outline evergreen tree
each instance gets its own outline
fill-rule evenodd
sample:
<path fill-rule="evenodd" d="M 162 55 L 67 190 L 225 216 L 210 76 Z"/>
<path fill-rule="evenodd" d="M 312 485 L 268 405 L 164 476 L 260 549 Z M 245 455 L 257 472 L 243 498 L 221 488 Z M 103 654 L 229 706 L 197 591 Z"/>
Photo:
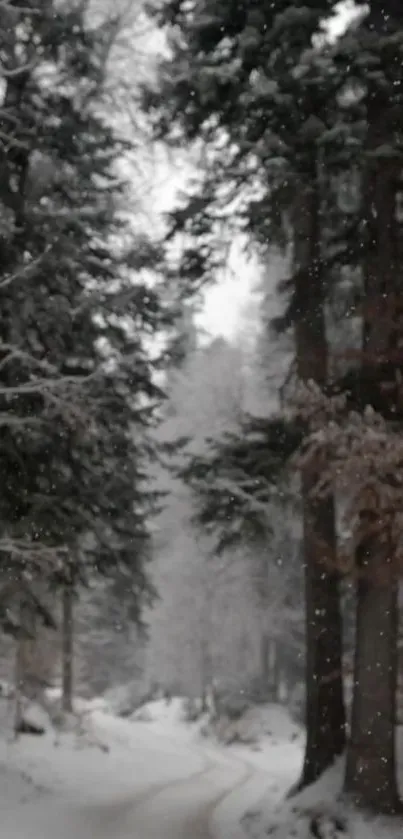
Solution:
<path fill-rule="evenodd" d="M 147 518 L 154 500 L 146 485 L 145 464 L 153 451 L 145 436 L 162 393 L 154 383 L 155 361 L 148 352 L 147 341 L 168 319 L 159 305 L 158 288 L 151 289 L 144 273 L 156 267 L 159 253 L 148 239 L 132 234 L 125 220 L 126 187 L 118 172 L 123 153 L 130 148 L 105 117 L 99 83 L 106 39 L 111 35 L 105 26 L 89 29 L 82 6 L 15 3 L 8 5 L 0 26 L 0 44 L 4 90 L 0 147 L 2 217 L 8 221 L 1 231 L 1 283 L 2 401 L 1 456 L 4 479 L 1 499 L 3 527 L 15 546 L 3 567 L 6 573 L 23 573 L 26 561 L 18 546 L 22 538 L 31 558 L 36 544 L 44 556 L 47 550 L 61 554 L 60 565 L 41 569 L 50 584 L 73 584 L 92 567 L 125 581 L 120 592 L 133 602 L 137 613 L 148 583 L 144 563 L 150 554 Z"/>
<path fill-rule="evenodd" d="M 375 383 L 382 392 L 377 407 L 369 396 L 368 403 L 384 412 L 389 409 L 396 418 L 399 414 L 399 401 L 394 383 L 400 366 L 401 326 L 400 249 L 401 231 L 397 211 L 397 198 L 400 187 L 402 136 L 398 115 L 401 111 L 403 86 L 401 40 L 403 17 L 401 3 L 380 4 L 372 0 L 358 26 L 341 41 L 336 50 L 336 58 L 346 76 L 360 86 L 362 94 L 358 107 L 365 120 L 366 130 L 362 145 L 360 223 L 361 266 L 364 298 L 362 328 L 361 381 Z M 391 504 L 384 499 L 394 492 L 395 478 L 379 463 L 375 487 L 369 475 L 359 497 L 356 560 L 357 588 L 356 641 L 352 725 L 346 769 L 346 790 L 361 805 L 372 808 L 376 789 L 377 809 L 394 813 L 399 807 L 396 774 L 395 735 L 397 669 L 398 591 L 398 544 Z"/>
<path fill-rule="evenodd" d="M 319 0 L 313 3 L 259 3 L 239 5 L 230 2 L 186 4 L 177 2 L 164 4 L 158 22 L 169 26 L 170 56 L 162 62 L 157 86 L 146 91 L 145 105 L 155 126 L 155 135 L 171 142 L 201 142 L 209 151 L 200 188 L 188 195 L 172 218 L 171 233 L 184 232 L 190 242 L 183 255 L 181 271 L 197 287 L 212 276 L 223 251 L 218 242 L 232 226 L 250 235 L 266 254 L 268 244 L 293 245 L 293 268 L 287 286 L 292 292 L 286 324 L 294 323 L 298 374 L 303 380 L 315 379 L 324 386 L 328 375 L 325 312 L 327 282 L 322 255 L 321 216 L 323 198 L 320 174 L 320 143 L 333 124 L 332 107 L 342 82 L 327 50 L 313 47 L 313 38 L 320 35 L 322 24 L 333 9 L 333 3 Z M 302 784 L 312 782 L 345 747 L 341 654 L 341 627 L 333 499 L 313 500 L 313 490 L 319 477 L 316 469 L 305 467 L 302 477 L 304 502 L 304 564 L 306 569 L 308 736 Z"/>
<path fill-rule="evenodd" d="M 213 675 L 224 681 L 237 678 L 240 635 L 244 632 L 249 644 L 255 612 L 248 596 L 252 586 L 246 581 L 248 561 L 229 552 L 217 559 L 211 552 L 212 540 L 208 529 L 195 526 L 193 519 L 195 503 L 193 495 L 178 474 L 189 453 L 205 453 L 209 434 L 219 436 L 226 428 L 236 427 L 241 409 L 243 383 L 242 354 L 224 339 L 217 338 L 205 346 L 197 346 L 195 327 L 190 323 L 185 333 L 178 365 L 168 372 L 166 388 L 168 398 L 155 438 L 164 446 L 165 457 L 156 474 L 156 485 L 167 490 L 163 508 L 155 523 L 153 577 L 160 597 L 149 619 L 150 631 L 149 664 L 152 678 L 178 690 L 204 695 L 211 685 Z M 229 591 L 240 603 L 240 621 L 235 630 L 231 622 L 231 608 L 228 612 Z M 226 636 L 226 659 L 217 641 L 217 620 Z"/>
<path fill-rule="evenodd" d="M 186 233 L 182 272 L 196 290 L 211 278 L 224 257 L 227 230 L 247 232 L 266 254 L 268 241 L 292 246 L 292 268 L 283 288 L 289 292 L 289 304 L 281 325 L 294 327 L 298 376 L 307 383 L 312 378 L 325 393 L 344 392 L 348 428 L 351 409 L 362 416 L 356 422 L 354 459 L 346 446 L 336 458 L 351 478 L 347 493 L 355 501 L 352 528 L 356 544 L 354 572 L 357 576 L 357 631 L 352 732 L 348 747 L 346 789 L 361 804 L 392 812 L 397 810 L 394 738 L 396 679 L 396 653 L 399 481 L 390 463 L 400 463 L 400 446 L 393 422 L 400 421 L 401 335 L 400 266 L 401 261 L 399 203 L 401 196 L 401 3 L 357 3 L 363 13 L 333 45 L 325 43 L 322 30 L 337 5 L 331 2 L 303 3 L 166 3 L 158 19 L 169 30 L 171 54 L 161 64 L 158 84 L 146 92 L 145 102 L 159 138 L 207 148 L 203 175 L 172 217 L 171 235 Z M 318 446 L 320 417 L 315 415 L 315 456 L 301 458 L 304 510 L 308 645 L 308 741 L 302 783 L 314 780 L 344 746 L 340 612 L 337 592 L 338 564 L 332 490 L 326 479 L 334 441 L 329 431 L 329 447 Z M 354 316 L 351 345 L 329 354 L 329 308 L 335 302 Z M 213 477 L 208 490 L 217 492 L 215 514 L 207 494 L 202 492 L 209 518 L 219 519 L 225 506 Z M 373 454 L 372 470 L 366 464 L 375 439 L 385 444 L 384 461 Z M 222 470 L 221 451 L 196 468 Z M 375 432 L 365 412 L 368 404 L 382 415 Z M 349 461 L 360 462 L 363 477 L 353 479 Z M 242 504 L 256 515 L 250 487 L 248 499 L 241 498 Z M 229 504 L 242 519 L 238 492 L 233 503 L 227 492 Z M 381 672 L 384 689 L 380 698 L 377 689 Z M 357 337 L 357 322 L 363 327 L 362 343 Z M 331 309 L 333 331 L 338 315 Z M 324 408 L 325 426 L 330 408 Z"/>

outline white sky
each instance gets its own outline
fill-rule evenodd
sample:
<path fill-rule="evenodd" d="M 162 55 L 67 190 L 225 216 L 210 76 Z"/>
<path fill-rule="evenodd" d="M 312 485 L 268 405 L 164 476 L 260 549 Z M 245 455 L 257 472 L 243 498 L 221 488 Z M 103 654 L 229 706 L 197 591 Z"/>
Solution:
<path fill-rule="evenodd" d="M 259 275 L 259 266 L 252 262 L 247 260 L 241 251 L 237 253 L 234 251 L 224 278 L 206 292 L 204 310 L 198 317 L 197 321 L 204 330 L 215 335 L 233 336 L 239 329 L 242 316 L 251 297 L 251 293 Z"/>

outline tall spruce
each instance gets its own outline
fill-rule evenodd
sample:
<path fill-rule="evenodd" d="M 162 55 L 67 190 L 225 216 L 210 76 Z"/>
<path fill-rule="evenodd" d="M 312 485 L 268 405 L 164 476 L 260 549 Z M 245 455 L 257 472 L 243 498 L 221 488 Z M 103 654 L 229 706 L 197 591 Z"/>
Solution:
<path fill-rule="evenodd" d="M 342 679 L 342 630 L 334 498 L 331 489 L 326 496 L 317 497 L 315 490 L 325 467 L 325 460 L 321 457 L 307 462 L 301 470 L 306 612 L 306 711 L 307 741 L 301 786 L 313 783 L 345 748 L 345 716 Z M 320 198 L 318 180 L 319 175 L 316 149 L 307 147 L 312 156 L 304 176 L 298 185 L 294 211 L 294 261 L 293 290 L 296 308 L 295 325 L 296 367 L 299 380 L 306 382 L 313 381 L 325 388 L 328 378 L 328 351 L 325 320 L 325 304 L 326 294 L 321 253 Z"/>
<path fill-rule="evenodd" d="M 374 383 L 381 396 L 375 408 L 397 419 L 400 414 L 399 396 L 396 384 L 401 361 L 401 225 L 398 218 L 398 196 L 401 180 L 402 133 L 399 119 L 403 98 L 402 51 L 403 11 L 400 3 L 393 2 L 381 4 L 371 0 L 359 26 L 342 40 L 336 51 L 337 59 L 350 78 L 359 84 L 363 94 L 361 101 L 366 126 L 361 167 L 361 262 L 363 282 L 363 296 L 361 375 L 363 388 L 368 381 Z M 355 572 L 357 576 L 356 642 L 351 737 L 348 745 L 345 789 L 359 805 L 390 813 L 400 808 L 396 774 L 395 724 L 396 720 L 398 605 L 398 547 L 393 506 L 386 499 L 395 486 L 396 476 L 383 474 L 383 469 L 374 484 L 365 487 L 359 510 Z"/>
<path fill-rule="evenodd" d="M 298 373 L 305 380 L 314 378 L 323 386 L 327 377 L 327 353 L 324 314 L 326 289 L 321 247 L 321 208 L 319 152 L 321 138 L 331 124 L 329 103 L 333 103 L 340 79 L 325 51 L 313 48 L 313 38 L 335 5 L 324 0 L 309 4 L 281 2 L 238 4 L 223 1 L 219 5 L 208 2 L 189 4 L 179 2 L 165 3 L 156 20 L 169 28 L 171 55 L 161 63 L 157 85 L 147 90 L 143 101 L 154 123 L 156 136 L 172 142 L 201 141 L 210 153 L 199 192 L 190 194 L 172 218 L 172 232 L 184 232 L 188 243 L 183 256 L 181 273 L 197 287 L 213 275 L 221 254 L 219 240 L 231 225 L 252 237 L 266 255 L 268 243 L 293 244 L 294 263 L 288 288 L 293 292 L 288 321 L 295 324 Z M 345 747 L 345 722 L 342 686 L 341 629 L 333 504 L 331 497 L 320 503 L 311 496 L 319 475 L 311 470 L 303 475 L 306 588 L 308 735 L 302 784 L 313 782 Z"/>
<path fill-rule="evenodd" d="M 88 28 L 83 6 L 13 3 L 6 8 L 0 24 L 3 91 L 0 163 L 2 173 L 0 251 L 2 422 L 0 448 L 3 476 L 1 515 L 3 531 L 12 539 L 9 556 L 3 553 L 3 574 L 25 574 L 26 556 L 60 554 L 60 563 L 40 568 L 50 585 L 71 585 L 92 569 L 126 581 L 121 594 L 131 598 L 138 615 L 143 595 L 148 592 L 145 562 L 149 556 L 148 515 L 154 500 L 147 488 L 146 464 L 152 452 L 146 434 L 161 394 L 154 382 L 154 365 L 145 343 L 167 320 L 160 306 L 157 289 L 152 290 L 141 272 L 158 264 L 158 252 L 146 237 L 132 234 L 124 219 L 126 185 L 119 175 L 119 163 L 131 144 L 116 132 L 106 117 L 100 84 L 107 27 Z M 23 555 L 18 547 L 22 539 L 27 550 Z"/>

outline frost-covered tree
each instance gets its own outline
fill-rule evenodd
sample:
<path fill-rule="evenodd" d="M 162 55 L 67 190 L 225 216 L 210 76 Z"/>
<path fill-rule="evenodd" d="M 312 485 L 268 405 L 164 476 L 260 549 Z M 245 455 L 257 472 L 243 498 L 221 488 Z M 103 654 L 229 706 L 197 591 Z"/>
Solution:
<path fill-rule="evenodd" d="M 328 274 L 322 256 L 321 217 L 322 198 L 322 139 L 334 125 L 332 107 L 340 81 L 326 49 L 321 49 L 322 26 L 336 4 L 322 0 L 309 4 L 274 2 L 239 6 L 228 1 L 213 5 L 207 0 L 200 4 L 166 3 L 156 12 L 157 20 L 169 31 L 170 51 L 162 61 L 156 83 L 148 86 L 144 100 L 157 136 L 173 144 L 195 144 L 203 149 L 203 170 L 172 215 L 171 234 L 185 235 L 180 273 L 196 287 L 215 276 L 218 267 L 225 259 L 229 236 L 247 234 L 266 258 L 268 246 L 292 247 L 288 282 L 283 285 L 291 292 L 290 304 L 282 325 L 294 324 L 298 376 L 326 383 L 328 373 L 325 310 Z M 303 783 L 311 782 L 342 752 L 345 741 L 344 711 L 341 670 L 341 626 L 337 568 L 322 559 L 336 556 L 333 498 L 314 500 L 311 490 L 319 476 L 306 468 L 303 477 L 304 521 L 308 653 L 307 660 L 307 744 Z"/>
<path fill-rule="evenodd" d="M 158 433 L 164 442 L 175 448 L 175 442 L 181 439 L 183 444 L 167 462 L 168 471 L 157 476 L 158 484 L 168 492 L 155 534 L 155 581 L 161 597 L 150 617 L 149 664 L 153 680 L 169 684 L 177 690 L 200 693 L 215 679 L 225 685 L 250 689 L 252 684 L 265 696 L 277 696 L 279 683 L 292 685 L 304 656 L 298 626 L 301 622 L 300 582 L 297 562 L 298 537 L 291 509 L 281 504 L 270 509 L 264 498 L 248 505 L 250 487 L 259 492 L 256 472 L 249 478 L 241 457 L 248 458 L 248 438 L 240 459 L 238 470 L 234 462 L 228 467 L 227 457 L 232 441 L 243 435 L 246 407 L 260 405 L 267 412 L 270 395 L 265 396 L 258 366 L 254 365 L 250 349 L 234 348 L 220 338 L 205 347 L 193 348 L 172 375 L 165 417 Z M 199 475 L 199 469 L 210 456 L 212 441 L 223 445 L 222 471 L 213 469 L 213 479 Z M 258 422 L 254 431 L 260 453 L 266 449 Z M 282 664 L 276 654 L 281 649 Z M 261 465 L 271 469 L 270 461 Z M 255 524 L 259 532 L 255 540 Z"/>
<path fill-rule="evenodd" d="M 401 338 L 400 266 L 401 260 L 401 134 L 398 116 L 401 110 L 401 44 L 402 12 L 400 3 L 357 3 L 360 13 L 342 36 L 331 41 L 324 35 L 339 4 L 325 0 L 312 3 L 262 2 L 244 5 L 206 2 L 200 3 L 166 2 L 155 15 L 170 37 L 170 49 L 162 60 L 156 82 L 148 86 L 144 100 L 157 137 L 171 144 L 193 144 L 202 150 L 203 173 L 193 180 L 172 218 L 170 234 L 183 236 L 182 275 L 196 289 L 216 276 L 218 266 L 224 263 L 229 235 L 249 235 L 263 256 L 274 243 L 289 253 L 291 261 L 282 286 L 289 303 L 278 325 L 294 330 L 297 377 L 306 383 L 313 379 L 325 393 L 343 390 L 348 406 L 361 414 L 368 404 L 388 420 L 400 418 Z M 396 810 L 394 730 L 397 569 L 397 545 L 391 541 L 381 501 L 389 486 L 383 472 L 383 492 L 363 491 L 355 522 L 357 589 L 357 644 L 352 736 L 348 745 L 346 788 L 363 805 L 370 805 L 376 792 L 379 809 Z M 341 561 L 337 540 L 334 496 L 325 478 L 330 464 L 326 446 L 299 461 L 302 483 L 307 620 L 307 745 L 302 783 L 313 782 L 345 747 L 339 588 Z M 245 449 L 239 436 L 198 461 L 199 492 L 206 520 L 221 524 L 230 511 L 239 525 L 241 510 L 250 536 L 263 528 L 265 519 L 258 490 L 247 485 L 247 494 L 229 492 L 228 468 L 235 473 Z M 385 674 L 382 699 L 376 694 L 377 668 Z M 350 318 L 350 335 L 339 329 L 342 312 Z M 383 638 L 375 668 L 372 656 L 376 638 Z M 274 482 L 264 475 L 266 497 Z M 247 479 L 257 476 L 248 463 Z M 380 567 L 385 583 L 378 589 Z"/>
<path fill-rule="evenodd" d="M 11 603 L 39 610 L 36 583 L 64 592 L 66 629 L 71 625 L 72 594 L 85 576 L 102 572 L 119 590 L 119 597 L 130 601 L 135 616 L 150 593 L 145 565 L 151 553 L 147 518 L 155 500 L 147 487 L 146 465 L 152 452 L 146 436 L 161 396 L 154 374 L 161 357 L 150 348 L 150 338 L 170 323 L 159 296 L 156 270 L 159 254 L 152 240 L 128 221 L 129 192 L 121 166 L 134 147 L 106 107 L 103 88 L 105 52 L 113 29 L 113 21 L 99 24 L 86 18 L 87 4 L 31 3 L 2 3 L 0 26 L 0 101 L 2 128 L 0 136 L 0 294 L 1 298 L 0 341 L 1 414 L 0 457 L 3 479 L 0 503 L 2 531 L 1 558 L 4 628 L 18 631 L 18 622 L 9 619 Z M 71 632 L 65 632 L 66 662 L 71 662 Z M 72 680 L 66 668 L 66 694 Z M 156 281 L 151 289 L 150 271 Z"/>
<path fill-rule="evenodd" d="M 149 663 L 153 679 L 170 683 L 178 689 L 200 693 L 210 684 L 213 676 L 233 682 L 241 668 L 240 678 L 246 680 L 255 675 L 259 665 L 257 619 L 247 558 L 241 554 L 232 553 L 218 561 L 212 554 L 211 536 L 194 526 L 194 503 L 189 489 L 176 474 L 190 452 L 204 452 L 210 434 L 220 437 L 227 428 L 236 428 L 241 414 L 246 378 L 249 372 L 243 369 L 243 352 L 219 338 L 205 346 L 194 347 L 178 367 L 172 371 L 168 385 L 168 400 L 163 421 L 158 431 L 158 441 L 173 446 L 178 439 L 186 440 L 186 448 L 167 460 L 166 469 L 156 476 L 157 484 L 168 492 L 156 524 L 154 577 L 161 598 L 150 616 Z M 238 617 L 235 625 L 233 618 L 235 603 Z M 220 636 L 216 635 L 218 619 L 220 623 Z"/>
<path fill-rule="evenodd" d="M 401 109 L 403 84 L 401 39 L 403 23 L 402 5 L 395 2 L 381 4 L 374 1 L 364 5 L 361 20 L 335 47 L 335 58 L 341 74 L 354 91 L 345 108 L 350 120 L 349 141 L 353 136 L 359 156 L 360 184 L 359 190 L 357 240 L 363 306 L 361 310 L 362 344 L 359 355 L 358 389 L 364 415 L 361 428 L 365 428 L 366 406 L 377 409 L 388 422 L 384 430 L 385 461 L 375 467 L 376 475 L 364 467 L 377 435 L 373 430 L 366 433 L 356 443 L 363 459 L 363 470 L 355 488 L 355 571 L 357 578 L 356 644 L 352 725 L 347 761 L 346 789 L 362 806 L 372 806 L 375 789 L 378 809 L 394 813 L 399 807 L 396 774 L 395 742 L 399 551 L 399 538 L 393 526 L 394 505 L 387 500 L 395 491 L 396 474 L 385 467 L 388 448 L 397 445 L 392 441 L 394 421 L 400 416 L 400 399 L 396 382 L 400 378 L 402 337 L 400 287 L 402 230 L 399 210 L 402 134 L 397 116 Z M 381 693 L 377 687 L 380 682 L 384 685 Z"/>

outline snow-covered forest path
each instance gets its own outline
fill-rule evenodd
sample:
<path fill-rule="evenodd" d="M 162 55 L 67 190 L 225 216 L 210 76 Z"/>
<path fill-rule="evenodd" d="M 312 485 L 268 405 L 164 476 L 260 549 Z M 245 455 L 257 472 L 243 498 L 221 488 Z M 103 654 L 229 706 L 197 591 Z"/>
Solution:
<path fill-rule="evenodd" d="M 225 764 L 208 758 L 203 769 L 184 778 L 145 791 L 125 800 L 107 801 L 100 805 L 89 807 L 77 812 L 74 827 L 74 835 L 86 839 L 91 836 L 108 839 L 183 839 L 221 839 L 225 828 L 221 821 L 218 826 L 214 818 L 218 808 L 225 804 L 225 800 L 248 783 L 254 773 L 237 761 L 226 761 Z M 235 839 L 233 831 L 236 827 L 236 820 L 231 811 L 228 827 L 228 839 Z"/>
<path fill-rule="evenodd" d="M 10 751 L 13 767 L 4 762 L 1 772 L 5 778 L 4 835 L 9 839 L 98 839 L 240 839 L 244 835 L 240 825 L 240 817 L 249 806 L 261 797 L 268 784 L 268 774 L 242 758 L 199 738 L 181 736 L 181 732 L 110 718 L 101 714 L 97 719 L 97 732 L 106 735 L 105 740 L 112 744 L 108 755 L 94 748 L 66 749 L 66 745 L 30 745 L 26 740 L 21 742 L 22 752 Z M 21 782 L 22 769 L 24 776 L 30 776 L 31 787 L 13 803 L 16 781 Z M 54 781 L 53 788 L 49 788 L 52 775 Z M 11 792 L 7 801 L 7 786 Z"/>

